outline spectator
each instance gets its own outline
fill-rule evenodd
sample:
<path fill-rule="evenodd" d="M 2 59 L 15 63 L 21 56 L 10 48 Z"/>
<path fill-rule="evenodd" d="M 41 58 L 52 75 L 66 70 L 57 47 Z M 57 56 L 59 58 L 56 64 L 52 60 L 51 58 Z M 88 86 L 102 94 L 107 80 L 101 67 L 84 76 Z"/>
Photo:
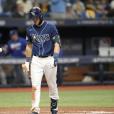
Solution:
<path fill-rule="evenodd" d="M 11 39 L 12 40 L 8 41 L 7 45 L 4 47 L 7 49 L 4 49 L 8 52 L 7 53 L 11 54 L 9 55 L 15 58 L 24 58 L 25 56 L 24 52 L 26 47 L 26 40 L 18 36 L 18 34 L 16 30 L 12 30 L 11 32 L 10 30 L 10 35 Z"/>
<path fill-rule="evenodd" d="M 3 52 L 8 54 L 10 56 L 14 58 L 25 58 L 25 54 L 26 44 L 27 44 L 26 39 L 24 39 L 18 36 L 18 34 L 16 30 L 11 30 L 10 33 L 10 38 L 11 38 L 6 45 L 2 48 Z M 15 83 L 20 83 L 25 82 L 27 84 L 31 83 L 30 82 L 28 78 L 28 77 L 23 75 L 21 65 L 14 65 L 13 70 L 12 68 L 12 72 L 16 72 L 14 73 L 15 75 Z"/>
<path fill-rule="evenodd" d="M 68 0 L 68 3 L 69 1 L 72 5 L 73 4 L 77 1 L 75 0 Z"/>
<path fill-rule="evenodd" d="M 40 3 L 40 8 L 41 8 L 43 13 L 45 17 L 49 17 L 50 13 L 50 11 L 49 2 L 47 1 Z"/>
<path fill-rule="evenodd" d="M 25 54 L 26 44 L 27 44 L 26 39 L 19 37 L 17 31 L 15 30 L 11 30 L 9 34 L 10 34 L 11 40 L 8 42 L 7 47 L 8 52 L 12 57 L 17 58 L 25 58 Z M 15 77 L 15 81 L 16 83 L 20 83 L 25 82 L 26 84 L 30 84 L 30 82 L 27 76 L 24 76 L 22 70 L 22 66 L 20 65 L 14 65 Z"/>
<path fill-rule="evenodd" d="M 25 13 L 29 12 L 29 10 L 33 7 L 32 2 L 31 0 L 22 0 L 23 8 L 24 6 L 24 11 Z M 18 0 L 18 1 L 19 1 L 20 0 Z"/>
<path fill-rule="evenodd" d="M 13 12 L 13 17 L 20 18 L 24 18 L 25 16 L 24 7 L 22 2 L 21 1 L 17 1 L 16 4 L 16 11 Z"/>
<path fill-rule="evenodd" d="M 106 9 L 109 4 L 107 3 L 110 1 L 106 0 L 101 0 L 101 4 L 104 9 Z"/>
<path fill-rule="evenodd" d="M 11 30 L 9 34 L 10 35 L 10 39 L 6 45 L 4 46 L 2 46 L 2 48 L 0 48 L 1 49 L 0 52 L 1 54 L 1 52 L 6 54 L 4 55 L 8 55 L 15 58 L 24 58 L 25 57 L 25 53 L 24 52 L 26 48 L 26 43 L 27 45 L 26 39 L 19 37 L 18 32 L 15 30 Z"/>
<path fill-rule="evenodd" d="M 39 4 L 40 4 L 38 0 L 32 0 L 32 3 L 33 7 L 34 7 L 38 6 L 39 8 Z"/>
<path fill-rule="evenodd" d="M 69 3 L 67 3 L 66 10 L 66 18 L 71 19 L 77 18 L 76 17 L 76 16 L 71 4 Z"/>
<path fill-rule="evenodd" d="M 85 8 L 84 3 L 79 0 L 75 0 L 75 2 L 73 6 L 73 10 L 75 11 L 76 15 L 80 17 L 80 16 L 82 13 L 83 11 L 84 13 Z"/>
<path fill-rule="evenodd" d="M 4 5 L 5 7 L 6 0 L 0 0 L 0 16 L 4 17 L 5 16 L 9 16 L 4 10 Z"/>
<path fill-rule="evenodd" d="M 7 85 L 6 73 L 4 71 L 2 66 L 0 66 L 0 83 L 3 85 Z"/>
<path fill-rule="evenodd" d="M 0 14 L 3 13 L 3 9 L 2 4 L 3 0 L 0 0 Z"/>
<path fill-rule="evenodd" d="M 64 20 L 65 16 L 66 8 L 66 4 L 65 0 L 51 0 L 51 14 L 52 18 L 63 18 Z"/>
<path fill-rule="evenodd" d="M 81 15 L 81 18 L 84 19 L 93 19 L 97 18 L 96 15 L 95 7 L 92 5 L 88 5 L 87 4 L 86 9 Z"/>
<path fill-rule="evenodd" d="M 100 4 L 96 6 L 96 17 L 99 18 L 104 18 L 106 14 L 106 13 L 103 7 L 102 8 L 102 4 L 101 6 Z"/>
<path fill-rule="evenodd" d="M 14 12 L 16 8 L 16 0 L 5 0 L 4 5 L 4 11 L 5 13 L 9 13 L 11 16 L 12 12 Z"/>
<path fill-rule="evenodd" d="M 107 14 L 107 17 L 112 18 L 114 18 L 114 0 L 112 0 L 110 4 L 110 7 Z"/>
<path fill-rule="evenodd" d="M 25 13 L 26 13 L 34 6 L 40 6 L 46 17 L 47 17 L 51 16 L 48 14 L 51 14 L 52 18 L 63 18 L 63 20 L 66 16 L 66 11 L 67 13 L 66 8 L 67 10 L 66 5 L 68 2 L 71 3 L 72 6 L 77 16 L 78 17 L 83 16 L 81 15 L 85 13 L 81 13 L 86 11 L 85 7 L 87 7 L 89 5 L 93 6 L 96 10 L 96 17 L 102 18 L 103 17 L 104 19 L 105 15 L 109 17 L 113 17 L 113 4 L 114 0 L 0 0 L 0 14 L 1 14 L 0 16 L 11 16 L 11 14 L 15 17 L 25 17 Z M 109 2 L 110 4 L 110 9 L 109 6 Z"/>
<path fill-rule="evenodd" d="M 110 8 L 113 9 L 114 9 L 114 0 L 112 0 L 110 4 Z"/>
<path fill-rule="evenodd" d="M 87 5 L 94 5 L 94 1 L 92 0 L 86 0 L 85 2 L 87 7 Z"/>

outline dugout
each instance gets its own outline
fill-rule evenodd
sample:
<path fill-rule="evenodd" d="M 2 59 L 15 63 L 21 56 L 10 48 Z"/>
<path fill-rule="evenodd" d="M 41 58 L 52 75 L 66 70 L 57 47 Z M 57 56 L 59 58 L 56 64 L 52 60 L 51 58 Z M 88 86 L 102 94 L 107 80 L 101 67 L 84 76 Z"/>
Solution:
<path fill-rule="evenodd" d="M 59 68 L 60 72 L 59 73 L 59 77 L 58 82 L 66 85 L 71 84 L 69 85 L 80 84 L 113 84 L 114 80 L 114 74 L 113 72 L 114 70 L 113 65 L 114 67 L 113 61 L 114 63 L 113 56 L 108 55 L 104 57 L 100 57 L 99 54 L 99 47 L 100 43 L 107 43 L 104 45 L 108 45 L 110 47 L 114 47 L 114 31 L 113 33 L 114 27 L 114 23 L 113 19 L 108 19 L 110 20 L 58 20 L 54 21 L 52 20 L 48 22 L 50 22 L 57 25 L 59 31 L 61 36 L 62 44 L 62 48 L 60 57 L 61 57 Z M 10 20 L 5 19 L 1 19 L 0 22 L 0 45 L 2 45 L 6 43 L 9 39 L 9 33 L 8 35 L 9 30 L 14 29 L 18 29 L 20 36 L 26 37 L 25 36 L 25 27 L 29 25 L 30 23 L 29 21 L 22 19 L 17 19 L 19 20 L 13 19 L 8 19 Z M 100 72 L 98 67 L 103 67 Z M 85 79 L 86 81 L 83 79 L 87 76 L 88 79 Z M 99 66 L 99 62 L 101 64 L 104 66 Z M 93 61 L 96 60 L 100 60 L 96 62 Z M 77 61 L 73 60 L 77 58 Z"/>

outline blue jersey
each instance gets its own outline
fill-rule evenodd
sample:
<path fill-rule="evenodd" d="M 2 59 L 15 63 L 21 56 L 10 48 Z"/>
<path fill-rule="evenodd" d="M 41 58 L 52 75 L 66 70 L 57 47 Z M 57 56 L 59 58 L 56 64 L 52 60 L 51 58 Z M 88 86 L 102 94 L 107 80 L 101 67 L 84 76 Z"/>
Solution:
<path fill-rule="evenodd" d="M 26 43 L 27 45 L 26 39 L 22 38 L 20 38 L 16 41 L 11 40 L 9 42 L 8 40 L 7 46 L 8 44 L 8 52 L 12 57 L 21 58 L 25 57 L 24 52 L 26 48 Z"/>
<path fill-rule="evenodd" d="M 32 43 L 33 47 L 32 45 L 32 55 L 39 56 L 52 56 L 54 51 L 54 42 L 53 37 L 59 34 L 58 33 L 58 32 L 55 25 L 50 24 L 45 21 L 44 21 L 42 25 L 39 27 L 35 25 L 33 25 L 27 28 L 27 41 L 31 43 Z"/>

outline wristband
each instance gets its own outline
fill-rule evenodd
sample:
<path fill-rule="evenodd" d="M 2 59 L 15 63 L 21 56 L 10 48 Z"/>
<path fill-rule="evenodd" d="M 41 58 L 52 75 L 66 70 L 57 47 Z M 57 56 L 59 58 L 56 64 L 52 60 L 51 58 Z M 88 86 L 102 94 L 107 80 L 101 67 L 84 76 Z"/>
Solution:
<path fill-rule="evenodd" d="M 57 66 L 58 62 L 59 54 L 58 53 L 54 53 L 53 58 L 54 56 L 54 66 Z"/>
<path fill-rule="evenodd" d="M 59 54 L 58 53 L 54 53 L 53 57 L 55 58 L 53 59 L 58 59 L 59 58 Z"/>

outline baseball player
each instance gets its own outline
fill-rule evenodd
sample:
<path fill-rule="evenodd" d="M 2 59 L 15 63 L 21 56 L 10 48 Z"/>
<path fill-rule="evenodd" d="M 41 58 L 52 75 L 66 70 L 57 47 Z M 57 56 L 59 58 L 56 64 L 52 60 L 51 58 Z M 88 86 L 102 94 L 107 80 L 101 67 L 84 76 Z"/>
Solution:
<path fill-rule="evenodd" d="M 27 43 L 26 39 L 23 38 L 19 36 L 18 31 L 14 29 L 12 31 L 11 29 L 9 33 L 10 39 L 4 46 L 0 48 L 0 54 L 1 52 L 2 56 L 6 56 L 8 55 L 9 57 L 18 58 L 25 58 L 25 52 Z M 13 64 L 13 69 L 11 70 L 14 70 L 15 74 L 15 81 L 16 83 L 20 83 L 25 82 L 23 83 L 29 84 L 30 82 L 29 78 L 23 75 L 22 69 L 20 64 L 16 65 L 18 64 L 14 65 Z"/>
<path fill-rule="evenodd" d="M 39 7 L 34 7 L 30 10 L 29 15 L 30 19 L 32 19 L 34 23 L 33 25 L 28 27 L 27 30 L 27 38 L 28 44 L 26 48 L 26 51 L 30 50 L 30 44 L 32 44 L 32 58 L 30 66 L 30 72 L 32 84 L 32 89 L 33 93 L 32 98 L 32 114 L 39 114 L 40 112 L 39 104 L 40 102 L 40 95 L 41 83 L 43 75 L 44 74 L 46 78 L 49 89 L 49 94 L 51 102 L 51 114 L 57 114 L 58 110 L 57 103 L 59 98 L 58 93 L 57 85 L 56 82 L 57 66 L 60 49 L 60 37 L 58 32 L 55 26 L 43 20 L 43 18 L 41 10 Z M 27 63 L 26 61 L 25 66 L 29 72 L 28 61 Z M 28 58 L 28 55 L 27 56 Z"/>
<path fill-rule="evenodd" d="M 2 52 L 11 56 L 11 57 L 18 58 L 25 58 L 25 52 L 24 54 L 26 47 L 27 44 L 26 39 L 19 37 L 17 30 L 12 30 L 9 32 L 10 38 L 10 39 L 6 45 L 1 48 L 0 47 L 0 52 Z"/>

